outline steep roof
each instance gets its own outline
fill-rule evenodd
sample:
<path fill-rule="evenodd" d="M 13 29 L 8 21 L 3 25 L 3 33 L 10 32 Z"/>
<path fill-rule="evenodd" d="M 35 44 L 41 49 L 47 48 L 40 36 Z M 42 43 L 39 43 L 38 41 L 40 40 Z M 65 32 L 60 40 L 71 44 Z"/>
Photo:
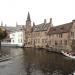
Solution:
<path fill-rule="evenodd" d="M 51 23 L 45 23 L 47 24 L 41 23 L 43 24 L 36 25 L 33 27 L 33 31 L 36 32 L 41 31 L 45 31 L 49 28 L 50 24 Z"/>
<path fill-rule="evenodd" d="M 4 25 L 3 29 L 4 28 L 9 32 L 13 32 L 21 30 L 23 30 L 23 27 L 18 27 L 20 26 L 14 27 L 5 27 Z"/>
<path fill-rule="evenodd" d="M 27 20 L 27 21 L 31 21 L 30 17 L 30 13 L 28 11 Z"/>
<path fill-rule="evenodd" d="M 69 32 L 73 24 L 73 22 L 68 23 L 57 26 L 53 27 L 51 27 L 48 33 L 49 35 L 52 34 L 57 34 Z"/>

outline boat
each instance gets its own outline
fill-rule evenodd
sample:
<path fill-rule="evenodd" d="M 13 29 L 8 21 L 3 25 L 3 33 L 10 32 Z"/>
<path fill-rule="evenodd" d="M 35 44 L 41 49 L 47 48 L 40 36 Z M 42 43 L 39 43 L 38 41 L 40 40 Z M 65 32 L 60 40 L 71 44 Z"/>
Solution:
<path fill-rule="evenodd" d="M 61 52 L 63 55 L 73 59 L 75 59 L 75 52 L 73 52 L 61 51 Z"/>
<path fill-rule="evenodd" d="M 72 74 L 75 75 L 75 72 Z"/>

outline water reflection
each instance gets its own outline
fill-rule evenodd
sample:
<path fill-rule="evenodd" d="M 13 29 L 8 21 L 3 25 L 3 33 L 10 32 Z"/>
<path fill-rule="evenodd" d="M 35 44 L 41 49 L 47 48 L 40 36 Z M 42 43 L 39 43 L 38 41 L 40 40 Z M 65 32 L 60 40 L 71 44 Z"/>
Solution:
<path fill-rule="evenodd" d="M 26 65 L 29 69 L 26 70 L 33 72 L 33 68 L 34 69 L 39 71 L 40 69 L 40 73 L 43 73 L 40 75 L 51 75 L 49 74 L 53 75 L 57 74 L 58 75 L 58 73 L 62 75 L 67 75 L 73 72 L 74 69 L 75 71 L 75 66 L 74 68 L 75 64 L 75 61 L 73 60 L 69 60 L 65 58 L 65 57 L 60 54 L 53 53 L 51 52 L 47 53 L 46 51 L 42 51 L 27 49 L 24 50 L 25 54 L 24 52 L 25 55 L 24 56 L 25 61 L 26 59 L 25 63 Z M 32 71 L 30 69 L 31 67 Z"/>
<path fill-rule="evenodd" d="M 10 48 L 6 47 L 1 47 L 0 50 L 0 57 L 8 55 L 10 56 L 11 54 L 10 55 L 10 51 L 11 53 Z"/>
<path fill-rule="evenodd" d="M 3 68 L 3 69 L 0 67 L 0 71 L 1 69 L 3 70 L 1 71 L 0 75 L 73 75 L 73 73 L 75 70 L 75 60 L 72 60 L 68 58 L 63 56 L 63 55 L 55 53 L 49 52 L 44 51 L 46 50 L 42 50 L 27 48 L 23 49 L 19 48 L 6 48 L 1 50 L 8 54 L 12 56 L 14 58 L 9 61 L 13 62 L 11 64 L 9 63 L 5 65 L 9 67 L 7 67 Z M 2 72 L 2 71 L 6 71 L 5 72 L 7 73 Z"/>

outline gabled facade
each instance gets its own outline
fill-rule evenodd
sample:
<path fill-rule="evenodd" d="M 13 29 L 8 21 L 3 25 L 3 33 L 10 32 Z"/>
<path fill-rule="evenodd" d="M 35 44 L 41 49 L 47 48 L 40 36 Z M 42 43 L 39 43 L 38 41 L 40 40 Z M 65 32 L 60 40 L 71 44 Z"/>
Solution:
<path fill-rule="evenodd" d="M 71 47 L 75 40 L 75 20 L 72 21 L 72 22 L 60 25 L 56 26 L 53 26 L 52 22 L 52 18 L 50 18 L 50 22 L 48 23 L 46 23 L 46 19 L 45 18 L 44 23 L 36 25 L 35 24 L 34 22 L 32 26 L 31 23 L 31 21 L 29 11 L 28 14 L 26 22 L 25 35 L 26 35 L 25 40 L 25 47 L 47 47 L 45 46 L 52 47 L 57 47 L 71 49 Z"/>
<path fill-rule="evenodd" d="M 59 47 L 69 49 L 71 49 L 72 44 L 73 46 L 72 42 L 74 42 L 75 38 L 75 21 L 73 20 L 72 22 L 64 24 L 50 28 L 49 32 L 48 33 L 48 45 L 51 47 Z"/>
<path fill-rule="evenodd" d="M 47 33 L 49 31 L 50 27 L 54 26 L 52 24 L 52 20 L 51 18 L 49 23 L 46 23 L 46 19 L 45 18 L 44 23 L 37 25 L 36 26 L 34 22 L 32 27 L 31 22 L 29 11 L 28 13 L 27 20 L 26 21 L 25 34 L 26 35 L 25 38 L 26 42 L 25 40 L 25 47 L 46 47 L 46 46 L 48 42 L 47 43 L 48 39 L 47 41 L 48 38 Z"/>

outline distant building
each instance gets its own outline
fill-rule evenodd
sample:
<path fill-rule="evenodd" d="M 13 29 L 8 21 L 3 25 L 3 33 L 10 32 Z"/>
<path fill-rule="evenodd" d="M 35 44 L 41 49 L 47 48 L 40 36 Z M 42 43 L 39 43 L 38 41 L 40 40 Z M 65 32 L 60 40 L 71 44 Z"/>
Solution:
<path fill-rule="evenodd" d="M 23 27 L 17 27 L 19 26 L 15 27 L 5 27 L 8 33 L 8 36 L 4 39 L 2 41 L 2 46 L 15 46 L 22 47 L 24 44 L 24 35 L 25 37 Z"/>
<path fill-rule="evenodd" d="M 10 32 L 11 44 L 13 45 L 22 47 L 24 43 L 23 38 L 23 31 L 21 30 L 17 30 L 19 31 L 15 31 L 11 33 Z"/>

